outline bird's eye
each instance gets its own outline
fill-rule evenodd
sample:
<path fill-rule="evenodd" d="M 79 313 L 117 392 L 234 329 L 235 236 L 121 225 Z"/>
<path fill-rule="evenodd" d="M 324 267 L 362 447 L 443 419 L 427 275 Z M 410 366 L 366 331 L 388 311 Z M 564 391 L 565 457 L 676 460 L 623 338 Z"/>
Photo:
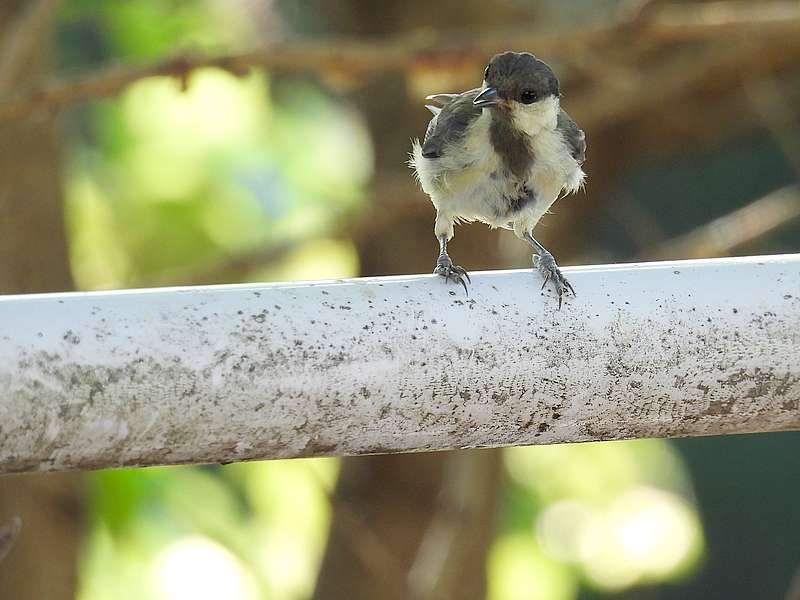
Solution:
<path fill-rule="evenodd" d="M 538 96 L 536 92 L 532 90 L 526 90 L 521 93 L 520 97 L 520 101 L 525 104 L 530 104 L 535 102 L 538 100 Z"/>
<path fill-rule="evenodd" d="M 489 66 L 487 66 L 484 72 L 484 80 L 487 80 L 489 75 L 490 70 Z"/>

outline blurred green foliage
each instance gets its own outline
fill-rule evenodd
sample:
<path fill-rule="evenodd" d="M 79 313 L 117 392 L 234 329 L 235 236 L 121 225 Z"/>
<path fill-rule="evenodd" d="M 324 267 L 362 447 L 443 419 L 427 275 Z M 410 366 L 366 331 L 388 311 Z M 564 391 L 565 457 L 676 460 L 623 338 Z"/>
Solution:
<path fill-rule="evenodd" d="M 79 139 L 72 150 L 67 186 L 73 269 L 80 287 L 88 288 L 129 286 L 157 280 L 159 273 L 195 269 L 247 250 L 324 235 L 337 218 L 363 200 L 363 186 L 371 171 L 371 158 L 365 130 L 353 112 L 338 106 L 312 86 L 295 81 L 284 87 L 293 104 L 285 108 L 270 101 L 266 77 L 255 75 L 240 79 L 219 71 L 200 71 L 191 78 L 189 89 L 182 93 L 177 83 L 163 78 L 146 80 L 132 87 L 119 100 L 99 106 L 89 117 L 95 142 Z M 353 275 L 357 266 L 351 258 L 335 272 L 339 275 Z"/>
<path fill-rule="evenodd" d="M 92 289 L 161 283 L 165 274 L 181 278 L 246 250 L 266 250 L 280 243 L 295 242 L 299 252 L 303 244 L 328 234 L 336 222 L 364 200 L 364 187 L 372 172 L 372 154 L 368 134 L 357 112 L 332 98 L 319 87 L 301 78 L 285 78 L 276 84 L 261 73 L 239 78 L 218 70 L 201 70 L 190 75 L 185 92 L 178 81 L 165 78 L 146 79 L 128 89 L 120 98 L 71 112 L 66 190 L 73 269 L 79 288 Z M 80 62 L 152 59 L 186 47 L 227 48 L 248 36 L 241 10 L 224 11 L 218 3 L 190 2 L 74 2 L 67 4 L 60 26 L 65 63 Z M 357 273 L 356 257 L 347 243 L 336 240 L 343 248 L 331 250 L 331 244 L 317 249 L 324 275 L 343 276 Z M 96 40 L 91 46 L 96 57 L 81 56 L 82 39 Z"/>
<path fill-rule="evenodd" d="M 323 548 L 330 517 L 327 491 L 333 487 L 338 463 L 332 459 L 233 464 L 226 467 L 192 467 L 107 471 L 92 475 L 91 498 L 91 532 L 86 543 L 80 600 L 115 598 L 164 600 L 216 598 L 303 598 L 309 596 Z"/>
<path fill-rule="evenodd" d="M 504 499 L 498 536 L 489 564 L 491 600 L 522 599 L 574 599 L 580 584 L 609 593 L 641 585 L 673 580 L 687 575 L 698 563 L 703 544 L 701 524 L 692 501 L 690 483 L 680 458 L 664 440 L 638 440 L 634 441 L 559 445 L 528 448 L 512 448 L 505 451 L 505 463 L 510 479 L 504 489 Z M 531 570 L 534 563 L 540 568 L 549 564 L 547 576 L 536 575 L 535 582 Z"/>
<path fill-rule="evenodd" d="M 235 255 L 290 244 L 291 249 L 279 262 L 264 268 L 255 264 L 246 279 L 301 279 L 355 275 L 359 268 L 353 245 L 336 234 L 337 223 L 363 205 L 373 161 L 368 133 L 359 114 L 310 80 L 253 74 L 240 78 L 213 69 L 193 73 L 184 91 L 177 81 L 161 78 L 140 81 L 118 98 L 69 112 L 66 190 L 72 266 L 79 288 L 90 289 L 147 285 L 172 276 L 179 280 Z M 330 520 L 329 496 L 339 464 L 330 459 L 239 464 L 225 467 L 163 468 L 101 472 L 91 476 L 91 523 L 84 554 L 80 600 L 202 600 L 206 598 L 299 600 L 310 595 Z M 507 483 L 504 487 L 499 529 L 487 564 L 491 600 L 572 600 L 584 585 L 608 593 L 683 576 L 696 565 L 702 550 L 702 533 L 683 466 L 668 444 L 658 441 L 511 449 L 506 452 Z M 227 10 L 224 2 L 140 0 L 73 0 L 66 3 L 59 24 L 61 68 L 69 70 L 118 61 L 136 62 L 160 57 L 180 49 L 232 50 L 252 38 L 253 30 L 241 10 Z"/>

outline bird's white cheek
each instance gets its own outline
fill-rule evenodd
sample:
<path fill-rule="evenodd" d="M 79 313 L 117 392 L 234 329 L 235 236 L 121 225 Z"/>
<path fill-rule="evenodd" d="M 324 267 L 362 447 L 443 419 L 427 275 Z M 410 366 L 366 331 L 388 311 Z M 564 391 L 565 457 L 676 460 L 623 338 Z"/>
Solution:
<path fill-rule="evenodd" d="M 515 124 L 517 128 L 531 135 L 535 135 L 544 128 L 555 128 L 557 125 L 557 120 L 559 109 L 559 100 L 555 97 L 550 97 L 529 105 L 517 104 L 512 113 Z"/>

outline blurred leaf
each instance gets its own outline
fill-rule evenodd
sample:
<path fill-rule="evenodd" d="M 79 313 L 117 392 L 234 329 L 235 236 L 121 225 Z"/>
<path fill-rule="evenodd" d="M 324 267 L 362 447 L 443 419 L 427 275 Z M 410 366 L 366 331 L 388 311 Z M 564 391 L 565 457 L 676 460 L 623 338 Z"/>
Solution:
<path fill-rule="evenodd" d="M 127 528 L 134 524 L 138 515 L 152 511 L 161 511 L 160 499 L 170 479 L 169 470 L 164 468 L 150 468 L 148 469 L 124 469 L 100 471 L 92 475 L 92 516 L 102 522 L 108 529 L 112 536 L 122 536 Z"/>
<path fill-rule="evenodd" d="M 569 568 L 549 558 L 540 551 L 533 537 L 521 534 L 500 536 L 492 545 L 488 561 L 489 600 L 571 600 L 577 597 L 578 585 Z"/>
<path fill-rule="evenodd" d="M 618 591 L 637 585 L 671 580 L 686 574 L 696 565 L 702 550 L 702 531 L 696 509 L 691 502 L 691 489 L 688 476 L 679 458 L 668 442 L 663 440 L 628 441 L 508 448 L 504 456 L 512 481 L 504 493 L 504 505 L 509 514 L 504 516 L 501 531 L 537 540 L 545 554 L 563 564 L 574 564 L 576 569 L 570 571 L 575 579 L 583 578 L 599 590 Z"/>

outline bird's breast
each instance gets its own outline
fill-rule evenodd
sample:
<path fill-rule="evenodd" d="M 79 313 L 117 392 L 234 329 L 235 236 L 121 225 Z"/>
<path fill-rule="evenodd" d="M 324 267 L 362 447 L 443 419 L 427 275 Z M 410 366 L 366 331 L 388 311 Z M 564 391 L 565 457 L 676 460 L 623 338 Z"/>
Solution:
<path fill-rule="evenodd" d="M 493 120 L 487 109 L 474 121 L 458 144 L 447 148 L 441 157 L 430 159 L 421 156 L 419 149 L 415 148 L 415 163 L 423 187 L 438 210 L 457 218 L 482 221 L 493 226 L 504 226 L 529 212 L 540 216 L 556 199 L 569 178 L 569 168 L 579 168 L 569 153 L 561 135 L 557 131 L 544 129 L 520 142 L 508 142 L 499 148 L 492 140 Z"/>

